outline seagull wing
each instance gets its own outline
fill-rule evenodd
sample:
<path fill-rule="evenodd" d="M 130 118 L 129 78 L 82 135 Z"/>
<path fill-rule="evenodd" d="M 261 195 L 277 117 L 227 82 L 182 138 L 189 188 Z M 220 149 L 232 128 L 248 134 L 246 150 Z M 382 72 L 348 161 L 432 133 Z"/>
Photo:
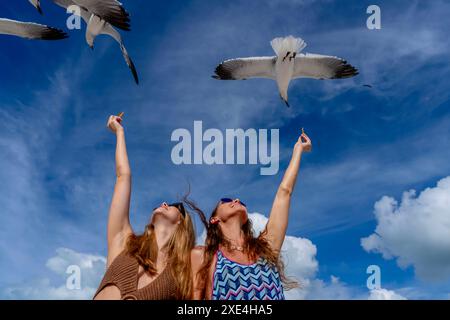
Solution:
<path fill-rule="evenodd" d="M 108 35 L 115 39 L 118 42 L 124 58 L 133 75 L 135 81 L 138 85 L 139 81 L 137 71 L 134 64 L 132 60 L 129 56 L 127 51 L 123 43 L 121 35 L 117 31 L 111 24 L 107 22 L 102 20 L 101 17 L 95 15 L 89 12 L 86 8 L 79 5 L 81 10 L 80 9 L 80 14 L 83 19 L 88 25 L 86 29 L 86 33 L 88 33 L 91 27 L 96 28 L 98 27 L 98 24 L 104 24 L 103 28 L 100 29 L 100 34 Z M 78 2 L 80 0 L 54 0 L 55 3 L 62 7 L 66 8 L 71 5 L 76 1 Z"/>
<path fill-rule="evenodd" d="M 136 68 L 126 49 L 124 45 L 121 37 L 119 33 L 110 24 L 106 23 L 101 33 L 102 34 L 108 35 L 115 39 L 119 44 L 122 52 L 122 54 L 127 65 L 131 71 L 133 76 L 136 83 L 137 84 L 139 84 L 139 80 Z"/>
<path fill-rule="evenodd" d="M 91 15 L 85 7 L 82 7 L 76 4 L 75 1 L 76 0 L 53 0 L 54 3 L 61 7 L 66 9 L 71 6 L 73 5 L 77 5 L 80 9 L 80 15 L 84 21 L 85 21 L 87 25 L 91 16 Z"/>
<path fill-rule="evenodd" d="M 315 54 L 300 54 L 295 58 L 293 78 L 303 78 L 326 79 L 334 79 L 347 78 L 355 76 L 358 74 L 358 70 L 343 59 L 334 56 L 330 56 Z"/>
<path fill-rule="evenodd" d="M 102 19 L 108 22 L 112 25 L 118 28 L 128 31 L 130 30 L 130 21 L 128 12 L 124 8 L 121 3 L 115 0 L 73 0 L 74 3 L 84 8 L 89 11 L 89 12 L 98 16 Z"/>
<path fill-rule="evenodd" d="M 267 78 L 274 79 L 275 77 L 274 66 L 275 68 L 276 57 L 275 56 L 271 57 L 260 57 L 240 58 L 227 60 L 218 65 L 215 70 L 215 75 L 213 75 L 213 78 L 223 80 L 244 80 L 248 78 Z"/>
<path fill-rule="evenodd" d="M 66 33 L 61 30 L 44 25 L 28 22 L 24 22 L 13 20 L 0 18 L 0 34 L 14 35 L 17 36 L 30 39 L 55 40 L 63 39 L 69 37 Z"/>

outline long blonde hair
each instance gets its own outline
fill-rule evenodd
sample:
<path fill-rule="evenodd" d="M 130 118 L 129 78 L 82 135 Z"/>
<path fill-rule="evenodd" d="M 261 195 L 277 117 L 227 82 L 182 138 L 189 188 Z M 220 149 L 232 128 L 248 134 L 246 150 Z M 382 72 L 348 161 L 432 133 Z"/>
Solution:
<path fill-rule="evenodd" d="M 177 299 L 192 299 L 192 276 L 190 255 L 195 243 L 195 234 L 194 227 L 190 215 L 186 210 L 186 214 L 181 220 L 176 229 L 164 248 L 167 252 L 168 261 L 167 262 L 171 269 L 171 272 L 177 284 Z M 126 251 L 132 256 L 136 258 L 138 262 L 149 275 L 154 276 L 158 273 L 156 266 L 158 251 L 154 228 L 153 224 L 149 223 L 142 234 L 138 235 L 132 234 L 128 238 L 126 246 Z M 193 202 L 189 201 L 185 195 L 182 200 L 190 206 L 196 212 L 198 208 L 196 206 L 192 207 Z"/>

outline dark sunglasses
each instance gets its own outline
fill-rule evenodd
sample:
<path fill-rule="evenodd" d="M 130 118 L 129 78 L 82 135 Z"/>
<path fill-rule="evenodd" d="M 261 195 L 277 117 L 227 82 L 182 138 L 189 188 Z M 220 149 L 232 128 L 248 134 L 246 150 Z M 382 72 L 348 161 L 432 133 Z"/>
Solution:
<path fill-rule="evenodd" d="M 222 203 L 229 203 L 234 201 L 233 199 L 229 198 L 221 198 L 220 201 Z M 241 204 L 245 207 L 247 207 L 246 204 L 239 200 L 240 205 Z"/>
<path fill-rule="evenodd" d="M 175 202 L 177 203 L 168 204 L 168 206 L 174 207 L 178 209 L 180 211 L 184 218 L 186 215 L 186 213 L 184 205 L 182 202 Z"/>

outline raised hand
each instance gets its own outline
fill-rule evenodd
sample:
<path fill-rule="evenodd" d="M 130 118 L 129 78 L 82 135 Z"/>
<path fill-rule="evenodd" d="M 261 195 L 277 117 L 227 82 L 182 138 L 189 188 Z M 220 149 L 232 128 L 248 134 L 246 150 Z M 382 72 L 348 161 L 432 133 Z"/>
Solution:
<path fill-rule="evenodd" d="M 122 130 L 123 130 L 123 126 L 121 124 L 123 113 L 121 112 L 118 116 L 112 115 L 110 115 L 108 119 L 107 126 L 113 133 L 117 133 L 117 131 Z"/>
<path fill-rule="evenodd" d="M 299 148 L 301 151 L 310 152 L 312 149 L 312 143 L 310 139 L 306 134 L 302 128 L 302 133 L 298 139 L 297 144 L 296 142 L 295 148 Z"/>

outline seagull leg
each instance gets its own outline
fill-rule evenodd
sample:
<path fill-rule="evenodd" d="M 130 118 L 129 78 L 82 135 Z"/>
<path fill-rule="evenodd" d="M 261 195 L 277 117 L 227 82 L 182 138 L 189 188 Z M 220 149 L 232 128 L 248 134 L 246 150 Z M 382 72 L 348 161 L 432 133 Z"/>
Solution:
<path fill-rule="evenodd" d="M 282 60 L 284 63 L 285 60 L 291 52 L 289 51 L 288 50 L 285 56 L 285 58 L 284 56 Z"/>
<path fill-rule="evenodd" d="M 294 60 L 297 54 L 297 52 L 293 52 L 292 56 L 289 58 L 289 60 L 290 62 L 293 58 Z"/>

